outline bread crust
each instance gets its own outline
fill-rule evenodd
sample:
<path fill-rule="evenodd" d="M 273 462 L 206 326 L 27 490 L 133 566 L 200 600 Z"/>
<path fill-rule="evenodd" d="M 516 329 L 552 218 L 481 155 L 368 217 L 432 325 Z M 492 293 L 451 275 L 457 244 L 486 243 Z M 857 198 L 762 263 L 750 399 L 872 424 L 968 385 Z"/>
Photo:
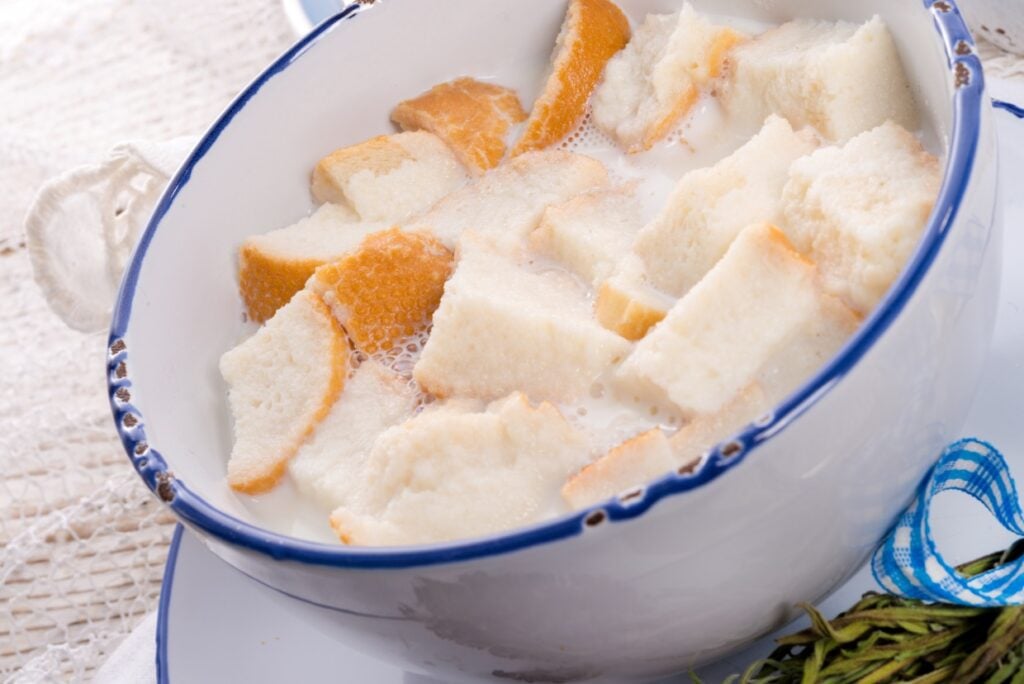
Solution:
<path fill-rule="evenodd" d="M 591 93 L 599 80 L 608 60 L 628 43 L 631 33 L 628 20 L 619 7 L 609 0 L 571 0 L 560 36 L 560 46 L 554 58 L 553 69 L 544 89 L 534 104 L 523 133 L 513 150 L 512 155 L 546 148 L 563 140 L 584 118 Z"/>
<path fill-rule="evenodd" d="M 498 165 L 504 157 L 507 149 L 505 139 L 512 126 L 527 118 L 515 90 L 465 77 L 435 86 L 417 97 L 399 103 L 392 112 L 391 119 L 405 131 L 425 130 L 435 134 L 450 146 L 463 165 L 477 173 L 481 173 Z"/>
<path fill-rule="evenodd" d="M 404 232 L 396 227 L 368 236 L 358 249 L 339 260 L 318 268 L 309 285 L 324 297 L 347 332 L 356 348 L 369 354 L 390 349 L 399 340 L 427 327 L 441 299 L 445 283 L 453 269 L 453 254 L 438 240 L 427 232 Z"/>
<path fill-rule="evenodd" d="M 342 392 L 348 374 L 350 349 L 346 335 L 324 302 L 313 293 L 301 291 L 290 304 L 303 309 L 298 315 L 317 329 L 309 332 L 319 338 L 316 342 L 324 354 L 311 366 L 320 370 L 326 375 L 301 384 L 298 390 L 316 395 L 284 397 L 285 406 L 278 410 L 285 411 L 297 404 L 308 404 L 306 413 L 299 412 L 283 432 L 268 437 L 277 441 L 275 452 L 268 452 L 257 436 L 238 434 L 242 430 L 259 429 L 262 416 L 243 416 L 242 411 L 258 411 L 261 407 L 255 408 L 243 399 L 230 402 L 235 419 L 235 445 L 228 463 L 228 484 L 235 491 L 251 495 L 267 492 L 278 484 L 285 472 L 288 462 L 327 414 Z M 232 355 L 247 354 L 246 346 L 266 344 L 278 347 L 285 343 L 280 330 L 264 327 L 252 338 L 225 355 L 221 363 L 222 372 L 232 385 L 228 398 L 234 399 L 236 394 L 247 397 L 250 393 L 261 395 L 272 391 L 275 378 L 267 372 L 251 373 L 253 367 L 238 367 L 247 364 Z M 276 348 L 271 350 L 290 359 L 290 352 Z M 290 368 L 277 368 L 277 373 L 288 373 Z M 258 362 L 249 357 L 248 364 Z M 256 438 L 256 444 L 249 443 Z"/>

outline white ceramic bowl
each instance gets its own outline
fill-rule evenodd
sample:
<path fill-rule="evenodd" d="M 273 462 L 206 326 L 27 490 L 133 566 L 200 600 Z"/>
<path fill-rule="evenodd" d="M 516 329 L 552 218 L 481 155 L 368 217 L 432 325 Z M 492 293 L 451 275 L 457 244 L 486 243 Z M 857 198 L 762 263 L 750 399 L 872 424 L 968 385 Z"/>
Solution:
<path fill-rule="evenodd" d="M 906 503 L 943 444 L 957 436 L 976 386 L 992 330 L 999 278 L 1000 229 L 996 209 L 994 135 L 979 61 L 954 3 L 877 0 L 695 0 L 700 9 L 778 21 L 801 15 L 864 20 L 877 11 L 890 23 L 916 87 L 930 137 L 946 151 L 947 167 L 943 188 L 922 245 L 889 296 L 837 358 L 781 407 L 708 456 L 694 474 L 668 476 L 628 497 L 511 534 L 439 546 L 371 550 L 305 541 L 267 530 L 223 483 L 231 432 L 216 360 L 244 334 L 234 276 L 234 251 L 244 236 L 286 224 L 310 209 L 308 171 L 323 152 L 388 130 L 388 112 L 396 100 L 460 73 L 485 76 L 520 89 L 527 101 L 537 91 L 565 6 L 550 0 L 447 0 L 443 3 L 389 0 L 370 7 L 353 7 L 327 21 L 266 70 L 220 117 L 172 182 L 138 248 L 123 285 L 112 331 L 109 361 L 111 403 L 124 445 L 147 485 L 221 557 L 254 579 L 276 589 L 291 608 L 357 647 L 449 681 L 487 677 L 526 681 L 637 680 L 679 670 L 729 652 L 794 617 L 796 602 L 822 599 L 864 560 Z M 621 0 L 633 14 L 675 10 L 678 0 Z"/>
<path fill-rule="evenodd" d="M 1024 0 L 960 0 L 964 12 L 974 32 L 1003 49 L 1024 56 Z"/>

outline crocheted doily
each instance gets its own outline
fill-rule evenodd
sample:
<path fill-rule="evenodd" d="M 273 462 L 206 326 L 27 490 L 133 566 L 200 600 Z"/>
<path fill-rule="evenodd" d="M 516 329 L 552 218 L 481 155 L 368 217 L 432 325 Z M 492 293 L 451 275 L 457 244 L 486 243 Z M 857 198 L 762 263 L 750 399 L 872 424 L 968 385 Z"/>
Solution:
<path fill-rule="evenodd" d="M 69 329 L 48 307 L 35 283 L 22 223 L 37 191 L 49 177 L 65 181 L 52 186 L 47 206 L 76 207 L 63 200 L 91 182 L 106 182 L 108 201 L 87 206 L 107 213 L 80 219 L 112 229 L 105 243 L 70 239 L 66 249 L 106 248 L 122 264 L 133 238 L 119 228 L 149 209 L 162 171 L 145 163 L 135 147 L 108 152 L 124 140 L 164 141 L 199 134 L 241 88 L 294 39 L 276 0 L 159 0 L 5 0 L 0 6 L 0 251 L 0 491 L 0 682 L 84 681 L 143 616 L 154 609 L 173 521 L 132 472 L 111 427 L 104 380 L 105 333 L 82 334 Z M 83 328 L 97 330 L 94 308 L 110 307 L 106 290 L 86 310 L 60 312 Z M 94 165 L 94 175 L 79 171 L 70 178 L 60 175 L 83 165 Z M 62 230 L 63 222 L 46 222 L 50 230 Z"/>

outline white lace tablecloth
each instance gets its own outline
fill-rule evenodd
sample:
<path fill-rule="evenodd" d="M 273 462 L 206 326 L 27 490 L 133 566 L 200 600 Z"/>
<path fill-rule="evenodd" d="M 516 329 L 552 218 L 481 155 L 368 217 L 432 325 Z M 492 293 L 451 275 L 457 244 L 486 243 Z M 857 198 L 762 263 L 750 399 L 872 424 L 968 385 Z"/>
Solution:
<path fill-rule="evenodd" d="M 155 606 L 173 521 L 135 477 L 112 431 L 103 375 L 105 333 L 82 334 L 68 329 L 48 308 L 34 283 L 23 231 L 24 216 L 40 183 L 71 168 L 100 161 L 114 145 L 127 140 L 163 141 L 200 133 L 239 89 L 293 40 L 278 0 L 2 0 L 0 8 L 0 356 L 0 682 L 77 681 L 85 679 Z M 1024 61 L 984 48 L 993 73 L 1024 78 Z"/>
<path fill-rule="evenodd" d="M 83 681 L 156 604 L 172 521 L 132 472 L 112 429 L 104 381 L 105 333 L 83 334 L 68 329 L 47 307 L 33 281 L 22 224 L 36 190 L 48 178 L 72 168 L 102 160 L 115 144 L 128 140 L 164 141 L 182 135 L 198 135 L 252 77 L 294 39 L 277 0 L 3 0 L 0 4 L 0 596 L 0 681 Z"/>

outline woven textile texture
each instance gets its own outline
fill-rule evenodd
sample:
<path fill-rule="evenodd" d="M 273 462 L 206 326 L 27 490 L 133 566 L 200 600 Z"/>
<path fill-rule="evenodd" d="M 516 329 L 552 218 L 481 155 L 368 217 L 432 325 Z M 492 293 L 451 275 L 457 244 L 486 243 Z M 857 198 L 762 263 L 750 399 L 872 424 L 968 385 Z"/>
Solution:
<path fill-rule="evenodd" d="M 48 309 L 34 283 L 21 225 L 36 190 L 50 176 L 102 160 L 117 143 L 133 140 L 161 141 L 200 133 L 242 87 L 293 40 L 277 0 L 4 0 L 0 5 L 0 376 L 0 657 L 0 682 L 83 681 L 155 605 L 173 522 L 133 474 L 111 428 L 104 381 L 105 334 L 84 335 L 70 330 Z"/>

